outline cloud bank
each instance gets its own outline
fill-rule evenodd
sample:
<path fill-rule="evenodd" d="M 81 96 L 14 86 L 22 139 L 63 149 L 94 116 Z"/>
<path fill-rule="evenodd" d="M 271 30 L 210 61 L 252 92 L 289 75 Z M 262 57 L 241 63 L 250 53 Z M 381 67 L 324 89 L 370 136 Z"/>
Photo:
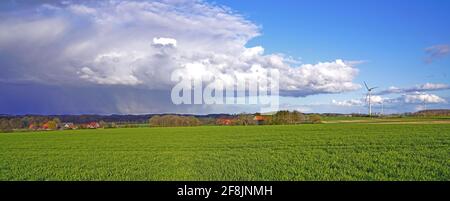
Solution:
<path fill-rule="evenodd" d="M 403 94 L 399 96 L 395 97 L 384 97 L 376 95 L 372 95 L 371 102 L 373 107 L 379 107 L 379 112 L 383 110 L 382 108 L 387 108 L 389 112 L 387 113 L 397 113 L 403 111 L 419 110 L 426 109 L 428 105 L 433 107 L 431 108 L 437 108 L 448 107 L 448 101 L 444 98 L 437 95 L 423 92 L 412 92 L 414 93 Z M 363 98 L 359 99 L 355 99 L 336 101 L 338 100 L 331 100 L 331 105 L 344 108 L 359 108 L 359 109 L 368 107 L 368 100 Z"/>
<path fill-rule="evenodd" d="M 179 69 L 188 75 L 213 75 L 220 78 L 234 78 L 241 74 L 252 73 L 256 69 L 274 68 L 280 70 L 280 91 L 282 96 L 304 96 L 327 93 L 340 93 L 359 89 L 360 85 L 353 82 L 359 71 L 352 62 L 346 62 L 339 60 L 309 64 L 293 65 L 292 57 L 281 54 L 265 54 L 263 46 L 245 47 L 248 41 L 260 35 L 261 28 L 228 8 L 199 1 L 54 1 L 50 4 L 34 3 L 12 11 L 1 13 L 0 30 L 0 83 L 27 83 L 47 85 L 91 87 L 95 86 L 126 87 L 151 91 L 169 91 L 174 85 L 170 78 L 171 72 Z M 116 104 L 127 104 L 122 101 L 116 101 Z"/>
<path fill-rule="evenodd" d="M 434 104 L 447 103 L 446 99 L 434 94 L 426 93 L 432 91 L 450 90 L 450 85 L 439 83 L 427 83 L 419 85 L 412 87 L 401 88 L 392 86 L 385 90 L 379 92 L 375 92 L 371 97 L 371 103 L 376 104 L 386 104 L 397 105 L 398 107 L 403 104 Z M 333 99 L 331 102 L 332 105 L 349 107 L 358 106 L 368 105 L 368 99 L 367 95 L 365 98 L 357 99 L 344 100 L 338 101 Z M 402 94 L 396 97 L 388 96 L 392 94 Z"/>
<path fill-rule="evenodd" d="M 446 84 L 438 83 L 424 83 L 426 84 L 417 85 L 413 87 L 405 88 L 401 88 L 393 86 L 392 86 L 385 90 L 378 92 L 374 93 L 379 95 L 394 94 L 405 93 L 418 92 L 437 91 L 442 90 L 446 90 L 450 89 L 450 85 Z"/>
<path fill-rule="evenodd" d="M 424 93 L 416 92 L 417 93 L 403 95 L 403 99 L 405 103 L 429 103 L 433 104 L 438 103 L 446 103 L 446 100 L 438 96 L 437 95 Z"/>

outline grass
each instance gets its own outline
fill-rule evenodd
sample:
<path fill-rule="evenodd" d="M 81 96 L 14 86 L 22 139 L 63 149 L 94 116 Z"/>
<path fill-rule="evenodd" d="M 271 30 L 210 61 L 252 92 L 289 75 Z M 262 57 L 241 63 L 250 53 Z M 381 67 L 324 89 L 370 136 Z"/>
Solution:
<path fill-rule="evenodd" d="M 0 134 L 0 180 L 446 180 L 450 180 L 450 124 L 411 124 L 349 124 L 315 124 L 293 126 L 205 127 L 177 128 L 132 128 L 43 132 Z"/>
<path fill-rule="evenodd" d="M 385 117 L 345 117 L 341 116 L 335 117 L 329 117 L 327 116 L 322 118 L 322 123 L 340 123 L 338 124 L 347 123 L 362 123 L 366 124 L 369 123 L 392 124 L 390 123 L 397 124 L 450 124 L 450 116 L 410 116 L 400 117 L 392 116 L 394 117 L 389 116 Z"/>

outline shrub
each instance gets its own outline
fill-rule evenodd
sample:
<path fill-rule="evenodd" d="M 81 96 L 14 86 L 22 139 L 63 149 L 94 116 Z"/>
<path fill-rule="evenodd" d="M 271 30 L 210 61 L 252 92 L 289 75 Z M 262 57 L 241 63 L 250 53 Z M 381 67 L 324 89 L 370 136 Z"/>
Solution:
<path fill-rule="evenodd" d="M 187 116 L 170 115 L 158 116 L 160 115 L 156 115 L 149 119 L 149 122 L 150 126 L 157 127 L 167 127 L 186 126 L 196 126 L 201 125 L 201 122 L 195 117 L 191 116 L 185 117 Z"/>
<path fill-rule="evenodd" d="M 311 115 L 309 118 L 310 122 L 313 123 L 321 123 L 321 117 L 318 115 Z"/>
<path fill-rule="evenodd" d="M 291 112 L 289 111 L 278 111 L 277 113 L 272 116 L 271 124 L 279 125 L 288 124 L 295 124 L 304 123 L 306 122 L 306 118 L 305 115 L 300 112 L 296 111 Z"/>
<path fill-rule="evenodd" d="M 234 118 L 233 124 L 236 125 L 256 125 L 256 121 L 254 120 L 254 116 L 249 114 L 247 114 L 243 113 L 245 114 L 240 114 L 235 120 Z"/>

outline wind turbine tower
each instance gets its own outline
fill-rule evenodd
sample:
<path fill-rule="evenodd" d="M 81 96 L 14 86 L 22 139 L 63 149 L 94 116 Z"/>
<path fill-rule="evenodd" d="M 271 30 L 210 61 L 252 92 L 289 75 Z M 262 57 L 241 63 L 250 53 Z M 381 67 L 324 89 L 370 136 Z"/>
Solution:
<path fill-rule="evenodd" d="M 369 88 L 366 82 L 364 80 L 364 84 L 367 90 L 366 101 L 367 103 L 368 101 L 369 111 L 368 113 L 370 117 L 372 113 L 371 95 L 372 90 L 377 88 L 379 87 L 375 87 Z"/>

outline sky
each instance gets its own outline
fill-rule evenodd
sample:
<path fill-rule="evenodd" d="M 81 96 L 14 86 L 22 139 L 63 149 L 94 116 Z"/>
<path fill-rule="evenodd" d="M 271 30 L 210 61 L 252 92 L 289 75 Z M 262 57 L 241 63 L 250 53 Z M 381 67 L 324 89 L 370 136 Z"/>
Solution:
<path fill-rule="evenodd" d="M 280 109 L 296 110 L 307 112 L 367 113 L 368 108 L 364 81 L 371 87 L 376 87 L 371 98 L 374 113 L 393 113 L 412 112 L 424 109 L 450 109 L 450 2 L 443 0 L 419 0 L 311 1 L 271 1 L 248 0 L 244 1 L 190 1 L 186 0 L 168 1 L 58 1 L 54 0 L 40 1 L 6 0 L 0 2 L 0 108 L 0 114 L 136 114 L 159 113 L 186 113 L 195 114 L 257 112 L 260 108 L 256 105 L 240 105 L 174 104 L 171 99 L 171 91 L 177 83 L 172 78 L 174 71 L 186 77 L 213 76 L 226 80 L 237 75 L 251 75 L 267 69 L 279 69 Z"/>

